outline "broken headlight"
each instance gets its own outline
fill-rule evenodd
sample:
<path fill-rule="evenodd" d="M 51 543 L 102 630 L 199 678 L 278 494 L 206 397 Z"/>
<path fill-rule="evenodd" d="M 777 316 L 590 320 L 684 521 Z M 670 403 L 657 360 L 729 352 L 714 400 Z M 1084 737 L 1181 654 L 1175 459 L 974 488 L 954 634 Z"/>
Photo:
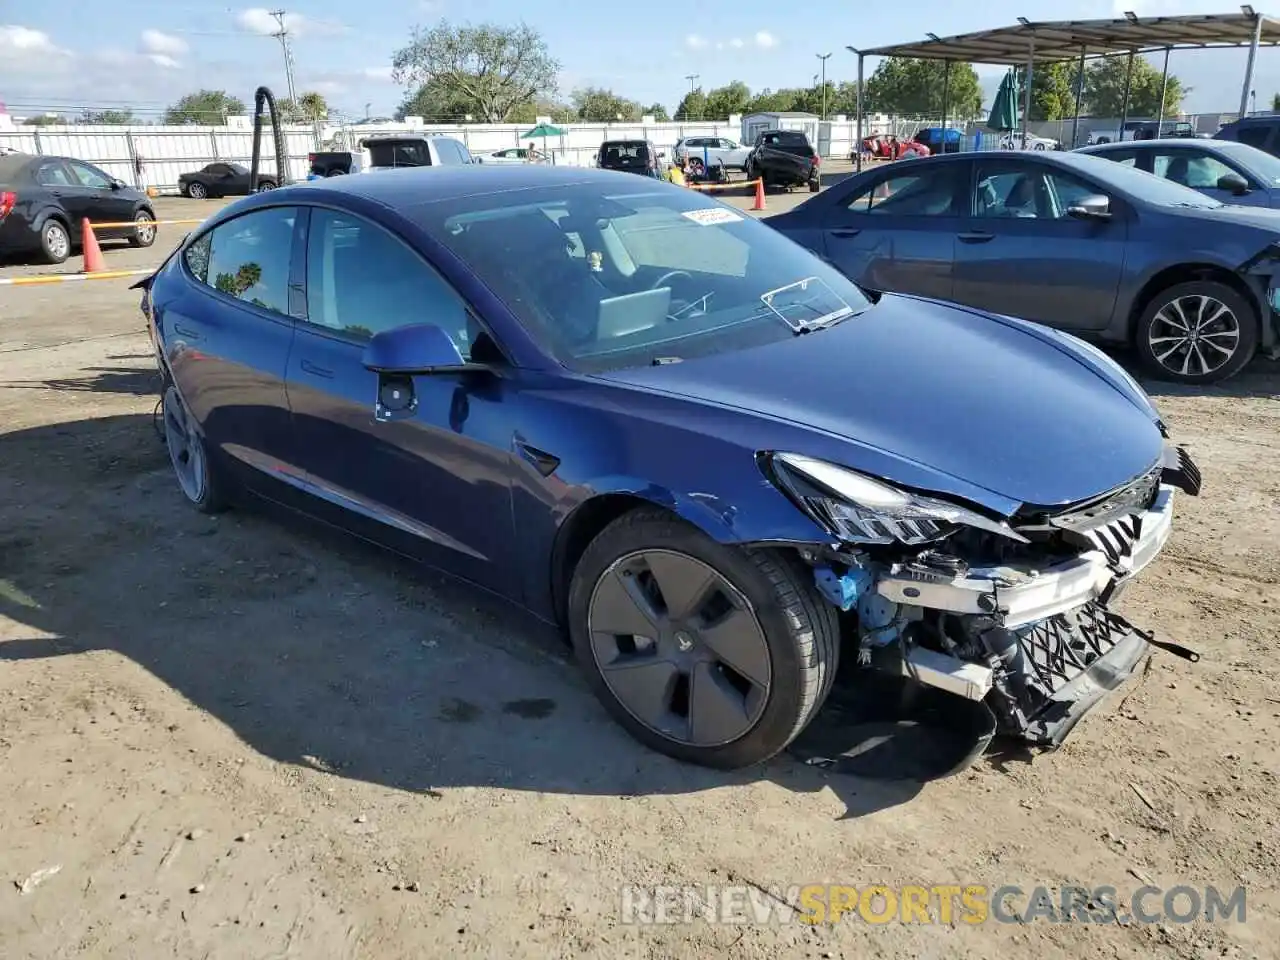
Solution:
<path fill-rule="evenodd" d="M 943 539 L 964 526 L 990 531 L 1023 542 L 1028 541 L 1004 523 L 957 504 L 902 490 L 885 482 L 831 463 L 791 453 L 775 453 L 769 457 L 772 479 L 816 522 L 842 541 L 863 544 L 891 544 L 920 545 Z"/>

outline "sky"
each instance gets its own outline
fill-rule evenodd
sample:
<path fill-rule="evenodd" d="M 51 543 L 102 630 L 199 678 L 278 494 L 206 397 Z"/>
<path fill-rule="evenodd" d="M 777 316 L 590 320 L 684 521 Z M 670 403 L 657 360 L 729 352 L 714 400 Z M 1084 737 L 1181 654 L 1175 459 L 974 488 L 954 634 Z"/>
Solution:
<path fill-rule="evenodd" d="M 390 78 L 391 54 L 408 40 L 415 25 L 428 27 L 439 21 L 514 24 L 523 20 L 540 32 L 561 64 L 561 95 L 583 86 L 601 86 L 646 104 L 662 102 L 671 110 L 689 87 L 690 73 L 705 90 L 739 79 L 753 89 L 810 86 L 821 65 L 817 54 L 834 53 L 826 63 L 830 81 L 854 80 L 857 60 L 844 47 L 869 47 L 921 39 L 927 31 L 942 36 L 1011 24 L 1020 16 L 1035 20 L 1107 18 L 1132 10 L 1140 15 L 1225 12 L 1235 9 L 1225 0 L 991 0 L 976 5 L 944 0 L 897 0 L 887 3 L 823 3 L 803 9 L 768 0 L 633 6 L 600 0 L 556 0 L 535 5 L 502 0 L 281 0 L 293 41 L 297 88 L 322 92 L 332 106 L 351 116 L 390 115 L 404 93 Z M 280 43 L 269 35 L 276 27 L 268 9 L 181 0 L 114 0 L 93 6 L 91 15 L 76 18 L 73 5 L 0 0 L 0 97 L 14 115 L 128 107 L 149 120 L 184 93 L 203 87 L 226 90 L 251 104 L 255 87 L 266 83 L 280 97 L 286 88 Z M 1170 67 L 1192 90 L 1183 107 L 1189 112 L 1236 111 L 1247 57 L 1245 51 L 1175 52 Z M 1258 107 L 1267 108 L 1280 86 L 1280 50 L 1260 50 L 1254 83 Z M 989 101 L 1004 68 L 977 67 Z"/>

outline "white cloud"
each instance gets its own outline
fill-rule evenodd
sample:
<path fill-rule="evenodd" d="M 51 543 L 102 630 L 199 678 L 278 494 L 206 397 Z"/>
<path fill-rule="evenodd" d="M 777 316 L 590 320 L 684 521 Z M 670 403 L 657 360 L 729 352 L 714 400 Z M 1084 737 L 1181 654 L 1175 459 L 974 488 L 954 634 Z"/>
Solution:
<path fill-rule="evenodd" d="M 157 53 L 146 54 L 147 59 L 152 63 L 166 69 L 177 69 L 181 66 L 177 60 L 167 54 Z"/>
<path fill-rule="evenodd" d="M 690 34 L 685 39 L 685 45 L 691 49 L 701 49 L 707 47 L 707 40 L 696 34 Z"/>
<path fill-rule="evenodd" d="M 776 38 L 770 32 L 761 30 L 757 32 L 754 37 L 755 45 L 763 49 L 769 49 L 777 46 L 778 42 Z"/>
<path fill-rule="evenodd" d="M 145 53 L 174 57 L 187 53 L 189 48 L 185 40 L 179 37 L 171 35 L 152 29 L 146 29 L 141 35 L 141 47 Z"/>
<path fill-rule="evenodd" d="M 391 66 L 380 66 L 378 67 L 368 67 L 360 71 L 361 76 L 366 79 L 378 82 L 391 82 L 393 69 Z"/>
<path fill-rule="evenodd" d="M 744 45 L 744 41 L 740 38 L 733 38 L 730 42 L 730 46 L 736 49 L 741 49 Z"/>
<path fill-rule="evenodd" d="M 0 25 L 0 50 L 15 55 L 24 55 L 59 52 L 59 48 L 54 44 L 49 35 L 40 31 L 17 25 Z"/>
<path fill-rule="evenodd" d="M 331 21 L 318 20 L 296 14 L 286 14 L 282 17 L 285 30 L 296 36 L 305 34 L 314 35 L 331 35 L 345 33 L 348 29 L 345 25 Z M 248 8 L 238 12 L 235 17 L 236 24 L 243 30 L 263 36 L 271 36 L 279 31 L 280 24 L 267 8 Z"/>

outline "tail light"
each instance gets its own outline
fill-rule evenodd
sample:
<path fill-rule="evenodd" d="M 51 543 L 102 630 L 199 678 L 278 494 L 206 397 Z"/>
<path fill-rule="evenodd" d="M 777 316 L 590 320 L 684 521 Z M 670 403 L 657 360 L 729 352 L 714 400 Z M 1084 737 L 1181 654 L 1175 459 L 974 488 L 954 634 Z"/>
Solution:
<path fill-rule="evenodd" d="M 0 221 L 3 221 L 13 209 L 16 204 L 17 198 L 17 193 L 10 191 L 0 191 Z"/>
<path fill-rule="evenodd" d="M 820 166 L 821 160 L 820 155 L 814 154 L 812 161 L 814 167 Z"/>
<path fill-rule="evenodd" d="M 315 162 L 315 153 L 308 153 L 308 166 L 314 166 Z"/>

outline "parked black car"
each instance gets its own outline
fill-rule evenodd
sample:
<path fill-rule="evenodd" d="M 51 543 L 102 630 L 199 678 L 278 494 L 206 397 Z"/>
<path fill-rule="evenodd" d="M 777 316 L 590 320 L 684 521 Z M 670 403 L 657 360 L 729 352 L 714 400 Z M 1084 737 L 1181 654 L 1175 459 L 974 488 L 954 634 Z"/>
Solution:
<path fill-rule="evenodd" d="M 661 176 L 658 169 L 659 152 L 651 141 L 638 139 L 610 140 L 602 143 L 597 153 L 597 166 L 601 168 L 636 173 L 653 177 Z"/>
<path fill-rule="evenodd" d="M 149 247 L 155 240 L 154 211 L 147 195 L 81 160 L 61 157 L 11 153 L 0 155 L 0 256 L 39 252 L 48 263 L 62 263 L 79 246 L 83 219 L 105 223 L 143 221 L 141 226 L 95 230 L 98 240 L 127 239 L 133 246 Z"/>
<path fill-rule="evenodd" d="M 817 193 L 820 188 L 819 170 L 820 158 L 803 131 L 785 130 L 772 130 L 759 133 L 746 164 L 746 175 L 748 180 L 763 179 L 765 187 L 790 187 L 808 184 L 810 192 Z"/>
<path fill-rule="evenodd" d="M 239 163 L 215 162 L 196 172 L 180 174 L 178 181 L 179 189 L 183 196 L 196 199 L 249 195 L 250 191 L 250 170 Z M 277 184 L 275 177 L 259 175 L 258 192 L 268 191 L 275 188 Z"/>
<path fill-rule="evenodd" d="M 1145 366 L 1160 378 L 1187 383 L 1212 383 L 1236 374 L 1259 351 L 1280 358 L 1280 211 L 1223 204 L 1173 182 L 1101 158 L 1073 152 L 1011 153 L 949 155 L 913 160 L 860 174 L 766 222 L 828 259 L 854 281 L 871 290 L 915 294 L 1043 323 L 1104 341 L 1133 344 Z"/>

